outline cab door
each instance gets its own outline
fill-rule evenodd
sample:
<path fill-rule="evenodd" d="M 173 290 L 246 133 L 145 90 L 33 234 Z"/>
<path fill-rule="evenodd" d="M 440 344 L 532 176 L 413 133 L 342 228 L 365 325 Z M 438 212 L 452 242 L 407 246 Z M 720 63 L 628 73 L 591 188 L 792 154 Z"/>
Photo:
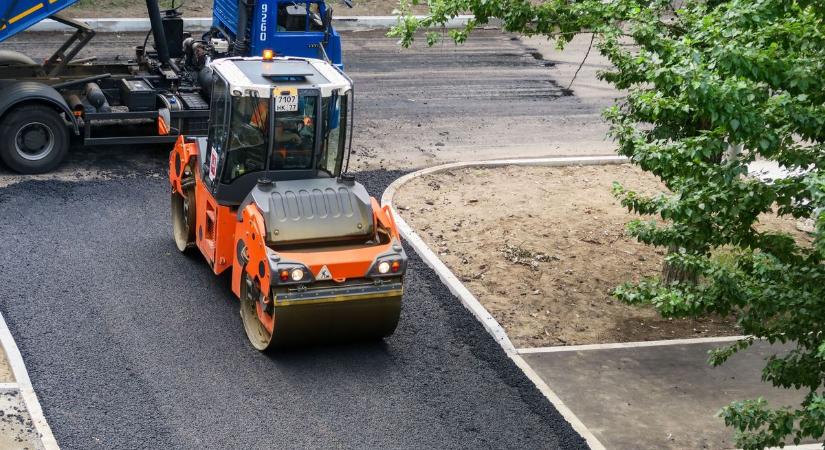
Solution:
<path fill-rule="evenodd" d="M 196 242 L 198 247 L 209 262 L 214 266 L 216 257 L 217 221 L 218 205 L 213 194 L 214 187 L 218 184 L 218 176 L 225 157 L 224 149 L 227 139 L 229 124 L 229 94 L 228 83 L 219 75 L 215 72 L 212 91 L 207 148 L 205 160 L 201 162 L 200 172 L 202 183 L 198 184 L 196 195 L 197 212 L 196 217 Z"/>

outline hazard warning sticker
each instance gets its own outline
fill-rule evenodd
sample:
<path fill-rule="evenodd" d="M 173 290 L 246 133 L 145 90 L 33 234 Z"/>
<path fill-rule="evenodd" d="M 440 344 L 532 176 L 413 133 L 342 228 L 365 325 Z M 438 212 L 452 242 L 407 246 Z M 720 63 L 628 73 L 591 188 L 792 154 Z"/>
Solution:
<path fill-rule="evenodd" d="M 328 280 L 332 278 L 332 277 L 331 273 L 326 265 L 324 265 L 320 270 L 316 276 L 316 280 Z"/>
<path fill-rule="evenodd" d="M 209 179 L 214 180 L 216 176 L 217 169 L 218 157 L 217 153 L 213 147 L 210 157 L 209 172 Z"/>

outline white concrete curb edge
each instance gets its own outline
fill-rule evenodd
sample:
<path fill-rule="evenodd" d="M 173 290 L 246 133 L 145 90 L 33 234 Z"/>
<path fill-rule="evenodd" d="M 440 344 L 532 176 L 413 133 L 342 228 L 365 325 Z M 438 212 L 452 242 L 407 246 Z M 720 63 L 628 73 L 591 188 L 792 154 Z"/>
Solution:
<path fill-rule="evenodd" d="M 823 450 L 824 447 L 822 443 L 816 443 L 814 444 L 790 445 L 781 448 L 784 450 Z M 767 450 L 780 450 L 780 447 L 772 447 Z"/>
<path fill-rule="evenodd" d="M 0 315 L 0 345 L 2 345 L 24 402 L 35 428 L 39 435 L 43 448 L 47 450 L 57 450 L 59 447 L 45 418 L 43 412 L 32 385 L 21 354 L 1 313 Z"/>
<path fill-rule="evenodd" d="M 394 209 L 392 203 L 397 190 L 408 181 L 428 174 L 469 167 L 496 167 L 512 165 L 539 166 L 565 166 L 619 164 L 628 162 L 627 158 L 616 156 L 595 156 L 593 157 L 565 157 L 518 159 L 508 159 L 452 163 L 428 168 L 402 176 L 389 185 L 382 195 L 381 205 L 390 205 L 401 235 L 414 249 L 426 264 L 436 272 L 441 280 L 466 308 L 470 310 L 514 362 L 536 386 L 539 391 L 551 402 L 559 412 L 584 439 L 593 450 L 601 450 L 606 449 L 592 433 L 523 359 L 513 345 L 503 328 L 478 300 L 412 229 Z"/>
<path fill-rule="evenodd" d="M 82 18 L 77 20 L 84 22 L 98 32 L 144 32 L 150 29 L 149 18 Z M 333 26 L 338 30 L 354 30 L 387 29 L 397 24 L 397 16 L 345 16 L 333 18 Z M 196 18 L 184 18 L 184 29 L 188 31 L 208 31 L 212 25 L 212 17 L 198 17 Z M 46 19 L 29 28 L 30 31 L 41 32 L 68 31 L 73 29 L 50 19 Z M 449 20 L 446 24 L 446 28 L 461 28 L 474 16 L 468 15 L 461 15 Z M 426 16 L 415 16 L 421 18 Z"/>
<path fill-rule="evenodd" d="M 587 344 L 563 346 L 538 347 L 517 349 L 518 354 L 552 353 L 578 351 L 620 349 L 652 347 L 659 346 L 682 345 L 688 345 L 710 343 L 721 343 L 737 341 L 748 338 L 748 336 L 738 335 L 726 336 L 694 338 L 669 339 L 663 340 L 630 342 L 597 344 Z"/>

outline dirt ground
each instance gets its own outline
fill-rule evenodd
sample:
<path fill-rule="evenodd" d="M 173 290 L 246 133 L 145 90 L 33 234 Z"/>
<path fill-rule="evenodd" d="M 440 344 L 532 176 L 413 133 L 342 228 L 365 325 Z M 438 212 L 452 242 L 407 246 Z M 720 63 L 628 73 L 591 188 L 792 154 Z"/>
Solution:
<path fill-rule="evenodd" d="M 573 168 L 511 167 L 488 169 L 464 169 L 421 177 L 404 186 L 396 195 L 395 204 L 400 213 L 499 321 L 517 347 L 528 347 L 638 341 L 740 334 L 731 319 L 668 320 L 662 318 L 652 309 L 621 304 L 610 295 L 612 289 L 624 281 L 659 274 L 665 251 L 638 243 L 624 232 L 625 224 L 633 218 L 611 194 L 612 181 L 618 181 L 628 188 L 644 192 L 657 192 L 663 188 L 655 178 L 629 165 L 616 166 L 589 166 Z M 769 225 L 797 234 L 792 221 L 773 220 Z"/>
<path fill-rule="evenodd" d="M 15 380 L 5 352 L 1 347 L 0 350 L 0 383 L 5 383 L 14 382 Z"/>
<path fill-rule="evenodd" d="M 125 0 L 80 0 L 77 5 L 71 7 L 68 11 L 71 16 L 88 18 L 103 17 L 142 17 L 146 15 L 145 3 L 141 1 Z M 343 3 L 336 1 L 327 2 L 335 9 L 335 16 L 388 15 L 393 15 L 398 6 L 398 2 L 393 0 L 353 0 L 353 8 L 347 8 Z M 180 11 L 187 17 L 206 17 L 211 16 L 213 0 L 176 0 L 174 5 L 180 5 L 183 1 L 183 5 Z M 172 4 L 172 0 L 161 0 L 161 8 L 169 8 Z M 420 6 L 416 10 L 417 14 L 426 11 L 426 7 Z"/>

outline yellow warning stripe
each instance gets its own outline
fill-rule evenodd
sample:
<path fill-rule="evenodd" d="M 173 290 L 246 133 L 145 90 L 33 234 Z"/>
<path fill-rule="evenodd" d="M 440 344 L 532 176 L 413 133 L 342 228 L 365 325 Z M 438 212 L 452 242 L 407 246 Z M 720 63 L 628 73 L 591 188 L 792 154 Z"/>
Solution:
<path fill-rule="evenodd" d="M 39 3 L 25 11 L 15 16 L 8 20 L 8 24 L 12 24 L 29 15 L 32 13 L 41 9 L 44 7 L 44 3 Z M 0 29 L 1 30 L 6 29 L 5 23 Z"/>
<path fill-rule="evenodd" d="M 11 18 L 8 22 L 8 23 L 12 24 L 36 11 L 41 9 L 44 7 L 43 3 L 39 3 L 25 11 Z"/>

